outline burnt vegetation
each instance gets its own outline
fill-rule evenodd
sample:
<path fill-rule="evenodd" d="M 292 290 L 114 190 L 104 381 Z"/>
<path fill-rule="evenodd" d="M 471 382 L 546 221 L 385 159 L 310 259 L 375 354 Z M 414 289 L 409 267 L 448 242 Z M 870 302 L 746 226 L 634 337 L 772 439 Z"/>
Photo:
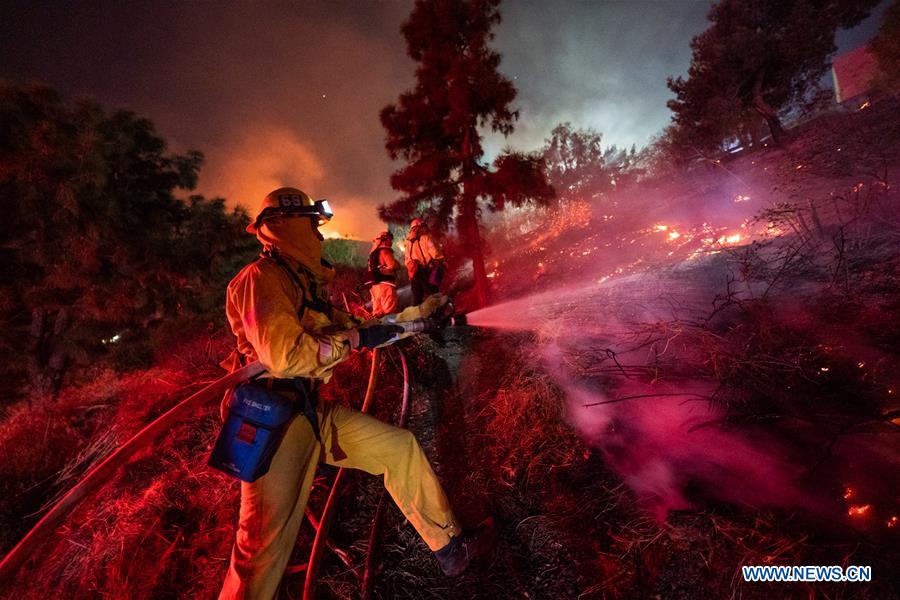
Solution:
<path fill-rule="evenodd" d="M 718 87 L 732 95 L 680 110 L 702 82 L 674 81 L 680 118 L 654 146 L 639 152 L 602 148 L 600 133 L 560 124 L 539 154 L 509 158 L 545 170 L 537 183 L 555 185 L 558 211 L 531 208 L 484 220 L 477 198 L 491 190 L 503 198 L 499 178 L 516 164 L 479 165 L 477 123 L 512 129 L 514 88 L 494 70 L 500 57 L 487 50 L 497 2 L 469 5 L 484 12 L 478 29 L 458 41 L 480 49 L 465 66 L 491 71 L 491 108 L 466 114 L 464 92 L 445 98 L 458 118 L 451 131 L 430 131 L 430 146 L 413 126 L 432 127 L 432 114 L 405 120 L 447 65 L 428 55 L 411 25 L 406 31 L 411 56 L 422 64 L 419 85 L 382 113 L 395 155 L 410 162 L 394 179 L 404 198 L 382 211 L 391 218 L 428 204 L 448 223 L 454 206 L 469 210 L 445 248 L 483 255 L 485 268 L 474 275 L 487 298 L 508 299 L 544 292 L 553 294 L 589 272 L 592 289 L 653 274 L 664 282 L 651 299 L 668 310 L 666 317 L 628 321 L 620 314 L 649 299 L 610 295 L 564 307 L 537 326 L 508 332 L 468 326 L 404 342 L 412 386 L 409 425 L 424 446 L 464 523 L 492 514 L 501 534 L 495 556 L 453 581 L 441 575 L 430 553 L 389 502 L 374 547 L 368 533 L 383 489 L 379 479 L 353 472 L 344 489 L 320 575 L 319 598 L 359 598 L 368 554 L 374 553 L 374 598 L 767 598 L 772 597 L 895 598 L 898 531 L 897 445 L 900 336 L 900 217 L 895 178 L 900 159 L 900 105 L 890 92 L 866 109 L 825 112 L 789 130 L 777 146 L 761 141 L 772 113 L 802 96 L 834 45 L 821 40 L 804 50 L 802 79 L 791 83 L 788 55 L 753 67 L 744 81 Z M 222 292 L 229 277 L 257 251 L 241 232 L 248 219 L 219 200 L 190 195 L 202 163 L 201 154 L 170 155 L 149 120 L 83 103 L 68 103 L 47 89 L 0 88 L 0 192 L 4 208 L 0 312 L 6 395 L 0 403 L 0 552 L 8 551 L 64 491 L 120 444 L 175 403 L 222 374 L 218 363 L 232 348 L 222 317 Z M 207 598 L 216 595 L 227 567 L 238 511 L 239 485 L 205 464 L 220 421 L 217 406 L 207 406 L 127 465 L 115 479 L 79 507 L 15 578 L 16 598 Z M 676 484 L 684 506 L 659 513 L 628 479 L 626 469 L 639 438 L 622 418 L 586 436 L 575 415 L 628 403 L 651 403 L 685 389 L 700 390 L 690 399 L 715 408 L 715 420 L 698 425 L 777 441 L 801 495 L 816 502 L 756 502 L 687 472 Z M 872 583 L 745 584 L 741 565 L 872 565 Z M 280 596 L 301 598 L 308 554 L 333 470 L 321 468 Z M 366 391 L 370 355 L 360 353 L 338 367 L 325 399 L 358 406 Z M 388 350 L 381 363 L 374 414 L 397 423 L 403 386 L 398 353 Z M 694 44 L 704 61 L 707 44 L 727 44 L 719 28 L 759 3 L 721 2 L 711 31 Z M 352 264 L 341 267 L 332 297 L 362 313 L 361 270 Z M 541 348 L 550 338 L 559 348 L 560 364 L 579 389 L 597 393 L 596 406 L 575 402 Z M 701 218 L 725 205 L 742 207 L 752 198 L 765 201 L 729 228 Z M 817 20 L 826 33 L 861 18 L 862 4 Z M 472 287 L 473 274 L 458 268 L 446 284 L 461 295 Z M 723 153 L 724 137 L 748 139 L 738 156 Z M 568 340 L 559 334 L 566 319 L 583 329 Z M 813 2 L 796 2 L 796 9 L 783 23 L 807 14 Z M 436 29 L 454 14 L 422 14 Z M 890 37 L 880 36 L 883 60 L 892 60 Z M 617 339 L 589 328 L 598 323 L 616 329 Z M 682 130 L 691 114 L 704 136 Z M 780 33 L 752 28 L 752 39 Z"/>

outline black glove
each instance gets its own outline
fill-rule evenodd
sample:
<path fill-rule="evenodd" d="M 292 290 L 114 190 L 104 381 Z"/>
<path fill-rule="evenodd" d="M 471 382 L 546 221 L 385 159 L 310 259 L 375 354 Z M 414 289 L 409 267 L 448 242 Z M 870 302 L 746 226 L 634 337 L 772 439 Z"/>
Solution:
<path fill-rule="evenodd" d="M 383 344 L 395 336 L 404 332 L 404 328 L 398 325 L 386 324 L 376 324 L 367 327 L 358 329 L 359 339 L 358 348 L 374 348 Z"/>

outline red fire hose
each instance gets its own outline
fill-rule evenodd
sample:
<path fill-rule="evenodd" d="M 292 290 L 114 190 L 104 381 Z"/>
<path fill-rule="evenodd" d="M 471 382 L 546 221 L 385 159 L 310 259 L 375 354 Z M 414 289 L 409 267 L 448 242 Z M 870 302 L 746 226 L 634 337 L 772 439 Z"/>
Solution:
<path fill-rule="evenodd" d="M 8 583 L 25 560 L 34 555 L 40 544 L 49 537 L 73 509 L 114 475 L 117 470 L 139 451 L 151 443 L 196 408 L 224 394 L 229 388 L 263 372 L 264 368 L 257 360 L 210 384 L 179 403 L 140 431 L 89 472 L 54 505 L 12 550 L 0 561 L 0 584 Z"/>

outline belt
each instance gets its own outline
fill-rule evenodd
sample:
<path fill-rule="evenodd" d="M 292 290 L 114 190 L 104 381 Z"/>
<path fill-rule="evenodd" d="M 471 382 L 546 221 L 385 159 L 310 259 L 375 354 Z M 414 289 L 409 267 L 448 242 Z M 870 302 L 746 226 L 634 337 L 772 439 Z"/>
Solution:
<path fill-rule="evenodd" d="M 299 378 L 270 378 L 257 380 L 273 391 L 284 392 L 298 391 L 297 385 L 299 384 L 304 386 L 308 393 L 315 390 L 315 383 L 313 379 Z"/>

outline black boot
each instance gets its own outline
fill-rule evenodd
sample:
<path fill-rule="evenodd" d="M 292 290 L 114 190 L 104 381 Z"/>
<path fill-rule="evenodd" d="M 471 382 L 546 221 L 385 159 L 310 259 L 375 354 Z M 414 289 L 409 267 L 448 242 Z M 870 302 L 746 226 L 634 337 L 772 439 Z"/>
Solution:
<path fill-rule="evenodd" d="M 446 546 L 435 552 L 435 556 L 444 574 L 450 577 L 456 577 L 464 572 L 472 560 L 490 555 L 496 544 L 496 534 L 494 530 L 492 518 L 483 520 L 475 529 L 466 530 L 460 535 L 453 537 Z"/>

